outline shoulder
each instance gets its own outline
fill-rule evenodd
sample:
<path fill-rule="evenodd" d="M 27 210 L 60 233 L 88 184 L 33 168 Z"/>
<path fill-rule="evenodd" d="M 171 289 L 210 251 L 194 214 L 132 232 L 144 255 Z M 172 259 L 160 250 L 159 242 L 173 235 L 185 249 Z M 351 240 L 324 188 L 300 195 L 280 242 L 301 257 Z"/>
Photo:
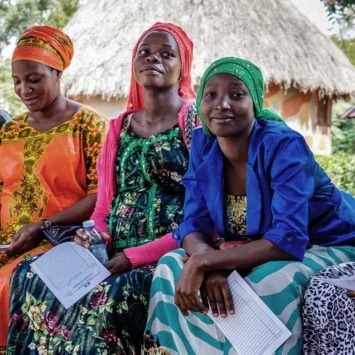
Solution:
<path fill-rule="evenodd" d="M 185 101 L 181 109 L 181 111 L 185 112 L 187 114 L 192 114 L 196 115 L 197 111 L 196 105 L 194 100 L 185 100 Z"/>
<path fill-rule="evenodd" d="M 291 128 L 285 123 L 281 122 L 262 120 L 264 121 L 256 121 L 256 129 L 260 131 L 262 141 L 276 141 L 286 139 L 303 139 L 303 136 L 299 133 Z"/>
<path fill-rule="evenodd" d="M 14 129 L 18 129 L 18 127 L 22 125 L 25 121 L 28 115 L 28 112 L 24 112 L 26 113 L 23 113 L 14 117 L 14 118 L 7 122 L 5 122 L 2 126 L 0 131 L 4 132 L 5 131 L 11 131 Z"/>
<path fill-rule="evenodd" d="M 85 125 L 90 125 L 94 124 L 102 126 L 107 126 L 108 124 L 108 120 L 96 110 L 88 106 L 83 106 L 78 109 L 78 110 L 74 115 L 74 117 L 79 118 L 81 122 Z"/>
<path fill-rule="evenodd" d="M 194 155 L 205 156 L 209 154 L 212 147 L 216 141 L 216 137 L 212 136 L 213 137 L 206 136 L 203 130 L 202 126 L 200 126 L 193 129 L 192 134 L 191 156 L 192 155 Z"/>
<path fill-rule="evenodd" d="M 261 149 L 269 150 L 276 149 L 281 146 L 285 146 L 290 148 L 292 146 L 299 146 L 300 149 L 305 150 L 303 149 L 309 150 L 308 146 L 303 136 L 298 132 L 289 127 L 286 123 L 281 122 L 269 121 L 257 121 L 253 130 L 251 140 L 252 149 L 257 147 Z"/>
<path fill-rule="evenodd" d="M 193 141 L 200 142 L 206 142 L 210 140 L 210 137 L 207 137 L 204 132 L 202 126 L 200 126 L 195 128 L 194 128 L 192 133 Z"/>
<path fill-rule="evenodd" d="M 250 148 L 253 152 L 252 156 L 262 158 L 267 165 L 270 164 L 274 165 L 278 162 L 283 162 L 283 164 L 292 164 L 296 161 L 312 164 L 314 161 L 314 157 L 304 138 L 301 134 L 289 127 L 284 123 L 271 121 L 263 122 L 256 122 L 256 134 L 251 140 Z"/>
<path fill-rule="evenodd" d="M 25 112 L 21 114 L 16 116 L 11 120 L 5 123 L 4 126 L 9 126 L 11 123 L 16 124 L 22 123 L 27 117 L 28 116 L 28 112 Z"/>

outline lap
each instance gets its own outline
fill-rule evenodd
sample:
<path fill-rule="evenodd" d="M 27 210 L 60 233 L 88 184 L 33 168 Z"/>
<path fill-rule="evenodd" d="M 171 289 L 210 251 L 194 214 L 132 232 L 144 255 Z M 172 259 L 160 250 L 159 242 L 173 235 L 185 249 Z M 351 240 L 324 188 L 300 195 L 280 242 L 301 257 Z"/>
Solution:
<path fill-rule="evenodd" d="M 42 346 L 41 341 L 46 341 L 46 350 L 50 346 L 59 351 L 60 344 L 65 344 L 77 354 L 96 354 L 96 349 L 107 350 L 107 354 L 123 352 L 129 354 L 138 346 L 143 332 L 146 319 L 149 299 L 149 293 L 155 267 L 151 265 L 144 266 L 115 278 L 108 278 L 97 286 L 78 302 L 67 310 L 62 306 L 42 281 L 29 267 L 36 257 L 20 263 L 13 273 L 11 285 L 11 301 L 10 316 L 9 349 L 14 353 L 18 353 L 30 345 L 38 349 Z"/>

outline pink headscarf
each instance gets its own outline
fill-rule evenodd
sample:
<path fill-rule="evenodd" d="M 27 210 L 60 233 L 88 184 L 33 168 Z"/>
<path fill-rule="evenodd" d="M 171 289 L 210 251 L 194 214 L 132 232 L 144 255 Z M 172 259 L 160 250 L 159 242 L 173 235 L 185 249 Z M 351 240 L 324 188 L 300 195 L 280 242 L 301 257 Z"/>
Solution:
<path fill-rule="evenodd" d="M 127 109 L 144 109 L 144 104 L 143 89 L 141 85 L 139 85 L 135 79 L 133 62 L 137 52 L 138 47 L 143 38 L 150 32 L 155 31 L 165 31 L 172 35 L 177 43 L 179 49 L 181 61 L 181 69 L 179 85 L 179 95 L 184 99 L 191 99 L 195 98 L 195 93 L 191 86 L 191 68 L 193 56 L 193 43 L 181 27 L 175 25 L 170 23 L 165 23 L 157 22 L 142 34 L 136 44 L 133 50 L 132 60 L 131 79 L 130 90 L 127 105 Z"/>

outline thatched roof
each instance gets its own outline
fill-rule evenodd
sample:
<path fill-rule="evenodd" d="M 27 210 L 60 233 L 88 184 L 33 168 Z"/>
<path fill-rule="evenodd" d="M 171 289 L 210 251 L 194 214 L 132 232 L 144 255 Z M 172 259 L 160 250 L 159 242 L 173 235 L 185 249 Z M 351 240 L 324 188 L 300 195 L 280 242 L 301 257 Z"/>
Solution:
<path fill-rule="evenodd" d="M 249 59 L 261 67 L 267 84 L 274 83 L 282 86 L 286 89 L 292 86 L 297 87 L 303 92 L 320 90 L 320 95 L 337 96 L 355 93 L 355 70 L 344 53 L 338 48 L 288 0 L 107 0 L 86 0 L 64 30 L 74 39 L 75 51 L 73 62 L 64 74 L 64 88 L 67 95 L 101 96 L 105 99 L 126 97 L 128 93 L 130 74 L 131 52 L 136 41 L 144 30 L 157 21 L 173 22 L 183 27 L 195 43 L 193 70 L 193 84 L 198 85 L 203 72 L 212 61 L 223 56 L 236 56 Z"/>

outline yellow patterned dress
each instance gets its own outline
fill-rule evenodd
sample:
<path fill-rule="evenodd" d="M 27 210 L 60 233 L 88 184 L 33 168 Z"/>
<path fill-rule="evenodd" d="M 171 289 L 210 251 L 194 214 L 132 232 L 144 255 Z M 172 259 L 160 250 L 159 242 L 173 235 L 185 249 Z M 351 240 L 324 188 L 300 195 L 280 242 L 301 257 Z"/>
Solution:
<path fill-rule="evenodd" d="M 247 200 L 246 196 L 235 196 L 226 192 L 224 196 L 225 204 L 225 208 L 226 208 L 224 221 L 225 225 L 225 229 L 228 234 L 238 236 L 246 236 L 247 232 L 247 225 L 246 221 L 247 211 Z"/>
<path fill-rule="evenodd" d="M 107 128 L 107 120 L 88 107 L 81 107 L 71 119 L 45 132 L 39 132 L 27 123 L 27 113 L 20 115 L 4 125 L 0 131 L 0 245 L 10 244 L 13 236 L 22 226 L 48 218 L 64 210 L 78 202 L 86 196 L 97 192 L 97 181 L 96 164 L 102 145 Z M 8 293 L 9 279 L 14 268 L 25 257 L 42 253 L 51 247 L 49 243 L 43 242 L 40 246 L 14 260 L 8 258 L 5 253 L 0 253 L 0 346 L 6 344 Z"/>

